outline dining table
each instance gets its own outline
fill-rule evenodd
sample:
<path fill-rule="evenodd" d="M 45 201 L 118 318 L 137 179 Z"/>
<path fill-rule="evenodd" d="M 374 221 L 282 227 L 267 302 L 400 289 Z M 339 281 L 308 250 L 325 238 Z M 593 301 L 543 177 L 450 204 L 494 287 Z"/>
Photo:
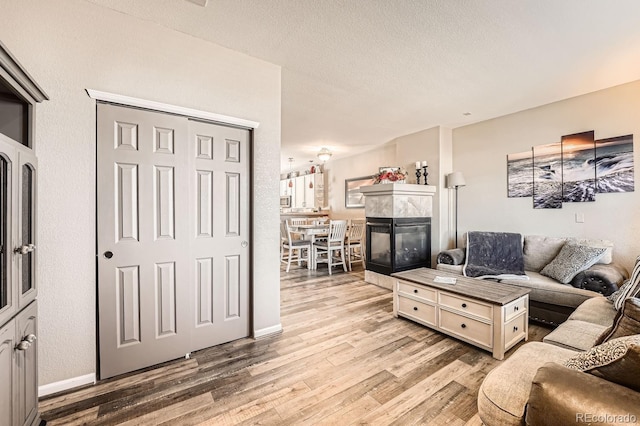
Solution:
<path fill-rule="evenodd" d="M 324 223 L 322 224 L 308 224 L 292 225 L 290 228 L 292 233 L 300 234 L 304 238 L 310 240 L 311 244 L 311 249 L 313 253 L 313 245 L 317 236 L 323 237 L 327 236 L 329 231 L 329 223 Z M 309 256 L 308 268 L 313 270 L 317 269 L 317 265 L 315 257 L 311 252 Z"/>

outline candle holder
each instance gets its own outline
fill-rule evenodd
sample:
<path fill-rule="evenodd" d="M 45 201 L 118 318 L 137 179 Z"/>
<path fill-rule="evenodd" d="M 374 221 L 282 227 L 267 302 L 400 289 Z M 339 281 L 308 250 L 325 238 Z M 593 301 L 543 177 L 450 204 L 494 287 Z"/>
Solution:
<path fill-rule="evenodd" d="M 416 168 L 416 174 L 415 172 L 417 180 L 416 184 L 417 183 L 419 186 L 420 182 L 421 172 L 420 168 Z"/>
<path fill-rule="evenodd" d="M 427 176 L 428 176 L 427 167 L 426 165 L 422 167 L 424 171 L 423 173 L 424 179 L 424 185 L 428 185 Z"/>

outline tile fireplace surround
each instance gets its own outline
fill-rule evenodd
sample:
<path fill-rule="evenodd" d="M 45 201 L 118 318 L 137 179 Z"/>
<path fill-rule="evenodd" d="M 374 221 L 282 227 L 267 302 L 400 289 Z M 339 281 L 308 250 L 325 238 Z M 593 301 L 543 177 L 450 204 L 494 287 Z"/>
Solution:
<path fill-rule="evenodd" d="M 361 191 L 365 196 L 365 217 L 370 218 L 402 218 L 431 217 L 433 209 L 433 198 L 437 187 L 428 185 L 390 183 L 392 184 L 381 184 L 361 187 Z M 389 276 L 365 269 L 365 281 L 391 290 L 393 279 Z"/>

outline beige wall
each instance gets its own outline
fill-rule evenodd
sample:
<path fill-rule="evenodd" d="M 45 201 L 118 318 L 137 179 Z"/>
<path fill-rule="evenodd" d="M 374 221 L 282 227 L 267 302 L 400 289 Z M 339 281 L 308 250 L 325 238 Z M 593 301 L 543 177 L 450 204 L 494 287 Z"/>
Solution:
<path fill-rule="evenodd" d="M 628 134 L 635 134 L 635 164 L 640 166 L 640 80 L 631 83 L 494 119 L 455 129 L 453 133 L 453 168 L 464 173 L 468 185 L 460 190 L 459 228 L 461 232 L 472 230 L 509 231 L 531 234 L 609 239 L 615 242 L 614 259 L 630 270 L 636 256 L 640 254 L 640 218 L 637 214 L 640 208 L 640 197 L 638 192 L 628 193 L 598 194 L 594 203 L 564 203 L 562 209 L 532 209 L 532 198 L 507 198 L 506 154 L 522 152 L 536 145 L 559 142 L 562 135 L 591 130 L 595 130 L 596 139 Z M 575 213 L 584 213 L 585 223 L 575 223 Z"/>
<path fill-rule="evenodd" d="M 79 0 L 53 0 L 43 1 L 3 0 L 0 38 L 50 96 L 51 100 L 38 108 L 37 117 L 39 172 L 39 231 L 38 235 L 40 300 L 39 333 L 40 385 L 94 373 L 96 369 L 95 164 L 95 102 L 86 95 L 85 88 L 110 92 L 254 120 L 262 123 L 254 135 L 254 259 L 252 269 L 254 280 L 254 328 L 260 330 L 278 326 L 280 322 L 279 301 L 279 266 L 277 249 L 278 239 L 278 180 L 280 141 L 280 68 L 201 40 Z"/>
<path fill-rule="evenodd" d="M 379 148 L 350 157 L 328 162 L 324 165 L 326 194 L 331 218 L 336 219 L 347 219 L 364 218 L 364 208 L 353 208 L 347 209 L 345 206 L 345 179 L 361 177 L 378 173 L 378 166 L 392 166 L 396 165 L 396 158 L 395 143 L 387 143 Z"/>
<path fill-rule="evenodd" d="M 378 172 L 380 166 L 399 166 L 408 172 L 407 183 L 416 183 L 415 168 L 415 162 L 424 160 L 428 162 L 428 183 L 437 187 L 437 191 L 433 201 L 432 232 L 432 254 L 433 259 L 441 249 L 448 248 L 449 240 L 449 192 L 444 186 L 444 176 L 451 171 L 451 154 L 452 134 L 451 129 L 440 127 L 436 127 L 399 137 L 376 149 L 350 157 L 329 162 L 324 166 L 328 183 L 328 198 L 332 218 L 341 219 L 348 218 L 364 218 L 364 209 L 345 209 L 344 204 L 344 183 L 345 179 L 373 174 Z"/>

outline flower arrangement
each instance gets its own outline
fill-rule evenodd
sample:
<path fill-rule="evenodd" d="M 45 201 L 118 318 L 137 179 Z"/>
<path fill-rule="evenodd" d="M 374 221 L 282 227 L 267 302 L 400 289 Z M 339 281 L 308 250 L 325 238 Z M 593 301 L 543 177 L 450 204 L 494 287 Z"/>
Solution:
<path fill-rule="evenodd" d="M 380 168 L 380 172 L 373 176 L 376 184 L 385 183 L 404 183 L 404 182 L 408 173 L 400 168 Z"/>

